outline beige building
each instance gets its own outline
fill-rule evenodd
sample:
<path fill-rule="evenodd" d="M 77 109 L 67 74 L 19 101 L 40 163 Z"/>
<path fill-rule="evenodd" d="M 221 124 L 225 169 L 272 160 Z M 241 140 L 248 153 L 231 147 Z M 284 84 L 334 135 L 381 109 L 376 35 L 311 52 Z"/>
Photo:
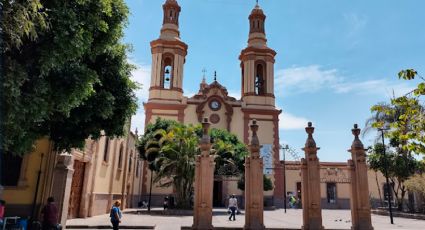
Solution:
<path fill-rule="evenodd" d="M 49 195 L 54 197 L 61 211 L 61 223 L 68 218 L 88 217 L 108 213 L 112 205 L 113 200 L 122 200 L 123 208 L 130 207 L 135 207 L 140 199 L 143 163 L 140 159 L 135 143 L 138 135 L 128 132 L 127 137 L 110 139 L 104 136 L 96 141 L 87 139 L 84 149 L 74 149 L 69 153 L 58 154 L 53 148 L 52 143 L 46 139 L 39 140 L 34 151 L 22 157 L 5 156 L 2 166 L 2 171 L 7 173 L 6 180 L 2 180 L 4 189 L 0 197 L 7 201 L 6 216 L 30 216 L 33 212 L 36 217 L 40 211 L 40 207 L 45 204 Z M 39 182 L 37 186 L 38 171 L 40 171 Z"/>
<path fill-rule="evenodd" d="M 349 170 L 347 163 L 341 162 L 320 162 L 320 189 L 316 190 L 321 192 L 321 207 L 324 209 L 350 209 L 350 186 L 351 180 Z M 383 203 L 387 204 L 387 196 L 384 198 L 384 190 L 386 190 L 385 182 L 385 178 L 382 173 L 369 170 L 368 173 L 369 199 L 373 208 L 380 207 Z M 286 183 L 286 191 L 289 197 L 291 193 L 301 201 L 301 176 L 300 161 L 290 161 L 285 163 Z"/>
<path fill-rule="evenodd" d="M 276 52 L 267 46 L 267 41 L 265 31 L 265 16 L 262 10 L 258 5 L 254 8 L 249 16 L 249 25 L 250 29 L 247 47 L 241 51 L 239 58 L 241 70 L 241 92 L 240 99 L 231 97 L 224 86 L 219 83 L 216 78 L 209 84 L 203 80 L 200 84 L 199 92 L 194 95 L 185 96 L 183 93 L 184 67 L 185 60 L 189 47 L 180 39 L 179 24 L 179 16 L 181 9 L 176 0 L 167 0 L 163 6 L 164 16 L 159 38 L 151 42 L 152 60 L 151 82 L 149 90 L 149 99 L 144 105 L 146 116 L 146 124 L 154 122 L 157 117 L 178 121 L 187 124 L 199 124 L 204 117 L 209 118 L 212 128 L 226 129 L 239 137 L 244 143 L 248 144 L 250 135 L 249 124 L 251 120 L 256 119 L 260 128 L 258 134 L 260 143 L 263 147 L 261 153 L 265 160 L 266 172 L 274 183 L 274 190 L 264 193 L 278 206 L 282 206 L 283 202 L 282 178 L 281 165 L 279 161 L 279 137 L 278 116 L 282 112 L 275 107 L 274 82 L 274 65 Z M 242 194 L 242 191 L 235 191 L 236 184 L 216 177 L 214 184 L 214 195 L 215 203 L 222 205 L 229 192 Z M 164 196 L 174 193 L 172 188 L 164 189 L 155 184 L 152 190 L 153 197 L 152 204 L 159 204 Z M 144 195 L 148 195 L 150 183 L 150 172 L 145 167 L 145 176 L 143 190 Z"/>

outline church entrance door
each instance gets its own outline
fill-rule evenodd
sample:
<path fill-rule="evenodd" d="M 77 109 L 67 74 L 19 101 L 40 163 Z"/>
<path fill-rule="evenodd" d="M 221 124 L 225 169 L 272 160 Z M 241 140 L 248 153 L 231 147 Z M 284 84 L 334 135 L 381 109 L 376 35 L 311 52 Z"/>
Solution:
<path fill-rule="evenodd" d="M 224 207 L 222 190 L 223 186 L 223 181 L 221 180 L 216 180 L 214 181 L 213 196 L 213 206 L 216 207 Z"/>
<path fill-rule="evenodd" d="M 70 219 L 79 217 L 79 212 L 83 187 L 84 179 L 85 167 L 85 163 L 80 161 L 75 160 L 74 163 L 74 171 L 72 181 L 70 197 L 69 201 L 68 218 Z"/>

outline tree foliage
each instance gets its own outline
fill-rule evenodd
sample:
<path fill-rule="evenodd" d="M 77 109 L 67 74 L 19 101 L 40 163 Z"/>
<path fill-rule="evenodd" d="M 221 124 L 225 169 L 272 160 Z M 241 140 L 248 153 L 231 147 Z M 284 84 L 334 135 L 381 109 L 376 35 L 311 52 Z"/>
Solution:
<path fill-rule="evenodd" d="M 265 175 L 263 175 L 263 190 L 265 191 L 269 191 L 273 189 L 273 185 L 272 180 Z M 239 189 L 243 191 L 245 190 L 245 178 L 243 175 L 240 180 L 237 183 L 238 190 Z"/>
<path fill-rule="evenodd" d="M 375 144 L 373 148 L 369 149 L 368 156 L 368 163 L 370 168 L 376 171 L 380 171 L 384 175 L 386 175 L 388 169 L 388 175 L 390 182 L 392 188 L 397 200 L 399 210 L 401 211 L 403 206 L 405 194 L 406 194 L 407 190 L 405 183 L 410 177 L 414 175 L 421 170 L 422 166 L 420 162 L 411 155 L 407 154 L 399 154 L 398 152 L 391 149 L 386 150 L 385 157 L 384 156 L 384 146 L 381 143 Z"/>
<path fill-rule="evenodd" d="M 128 10 L 123 0 L 20 0 L 16 1 L 2 0 L 3 14 L 2 29 L 1 33 L 5 44 L 2 48 L 1 108 L 1 150 L 18 154 L 29 152 L 36 139 L 47 136 L 53 141 L 57 149 L 66 149 L 82 147 L 86 138 L 91 137 L 96 139 L 101 136 L 103 129 L 107 136 L 122 136 L 129 119 L 136 109 L 136 98 L 134 92 L 137 86 L 130 78 L 132 67 L 127 60 L 128 47 L 121 43 L 124 27 L 127 21 Z"/>
<path fill-rule="evenodd" d="M 158 182 L 161 180 L 167 180 L 169 181 L 160 185 L 167 187 L 173 185 L 176 191 L 176 199 L 178 208 L 186 209 L 190 208 L 190 202 L 195 173 L 196 156 L 200 154 L 200 150 L 198 147 L 198 137 L 196 133 L 195 127 L 191 126 L 177 125 L 168 130 L 160 140 L 160 147 L 161 145 L 160 153 L 155 162 L 155 168 L 157 173 L 154 181 Z"/>
<path fill-rule="evenodd" d="M 147 126 L 145 133 L 139 140 L 138 147 L 142 158 L 148 162 L 149 167 L 152 171 L 156 172 L 155 181 L 169 181 L 162 183 L 162 186 L 174 186 L 177 192 L 177 202 L 179 208 L 187 208 L 190 203 L 189 195 L 192 191 L 196 156 L 200 154 L 199 145 L 199 141 L 202 135 L 202 130 L 201 126 L 184 125 L 174 121 L 157 118 L 155 122 Z M 244 159 L 248 152 L 246 146 L 234 135 L 225 130 L 215 129 L 211 129 L 209 133 L 212 143 L 211 153 L 214 157 L 216 165 L 215 171 L 215 175 L 224 176 L 240 176 L 244 171 Z"/>
<path fill-rule="evenodd" d="M 373 106 L 371 110 L 373 112 L 381 117 L 381 119 L 375 119 L 372 123 L 372 127 L 376 128 L 380 128 L 388 124 L 391 129 L 387 132 L 386 136 L 393 140 L 397 141 L 405 152 L 413 152 L 417 154 L 425 154 L 425 110 L 423 104 L 423 97 L 425 94 L 425 79 L 418 74 L 416 70 L 410 69 L 400 71 L 398 75 L 400 79 L 409 80 L 420 79 L 421 81 L 417 86 L 417 87 L 410 92 L 402 96 L 391 99 L 390 103 L 383 103 Z"/>
<path fill-rule="evenodd" d="M 425 197 L 425 174 L 419 174 L 415 175 L 405 182 L 405 184 L 409 191 L 416 192 L 417 192 L 423 196 Z"/>

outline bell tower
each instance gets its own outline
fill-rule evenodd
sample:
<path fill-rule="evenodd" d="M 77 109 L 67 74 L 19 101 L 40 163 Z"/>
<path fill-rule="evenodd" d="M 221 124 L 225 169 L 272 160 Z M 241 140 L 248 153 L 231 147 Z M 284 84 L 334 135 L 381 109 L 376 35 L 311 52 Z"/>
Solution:
<path fill-rule="evenodd" d="M 180 40 L 179 23 L 179 16 L 181 9 L 176 0 L 167 0 L 163 5 L 163 24 L 160 33 L 159 39 L 155 40 L 150 43 L 151 47 L 152 61 L 151 82 L 149 90 L 149 102 L 169 103 L 180 104 L 183 99 L 183 69 L 188 47 L 185 43 Z"/>
<path fill-rule="evenodd" d="M 241 97 L 247 106 L 259 106 L 274 107 L 275 103 L 274 88 L 274 65 L 276 52 L 267 46 L 267 41 L 265 31 L 265 22 L 266 16 L 263 11 L 257 3 L 255 7 L 252 11 L 249 17 L 250 27 L 248 45 L 245 49 L 241 51 L 239 58 L 241 62 L 242 76 L 242 93 Z"/>

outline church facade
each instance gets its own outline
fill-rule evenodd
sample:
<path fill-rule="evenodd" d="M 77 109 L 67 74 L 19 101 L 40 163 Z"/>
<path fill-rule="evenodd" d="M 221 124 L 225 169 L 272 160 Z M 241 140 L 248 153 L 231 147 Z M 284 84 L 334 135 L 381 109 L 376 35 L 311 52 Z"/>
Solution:
<path fill-rule="evenodd" d="M 164 16 L 159 38 L 151 42 L 152 61 L 151 82 L 149 90 L 149 99 L 144 105 L 146 116 L 145 124 L 154 123 L 157 117 L 178 121 L 185 124 L 199 124 L 203 118 L 208 118 L 211 124 L 211 128 L 225 129 L 234 134 L 247 145 L 250 136 L 249 125 L 252 120 L 256 119 L 260 127 L 258 134 L 262 148 L 261 153 L 264 160 L 264 173 L 273 180 L 273 191 L 265 192 L 265 196 L 276 206 L 282 206 L 284 194 L 283 189 L 283 170 L 279 160 L 279 115 L 281 111 L 275 107 L 274 80 L 274 65 L 276 52 L 267 46 L 265 27 L 266 16 L 261 8 L 257 4 L 249 16 L 249 34 L 247 47 L 241 51 L 239 56 L 241 72 L 241 92 L 240 99 L 229 96 L 225 86 L 221 85 L 215 78 L 213 82 L 209 84 L 204 79 L 200 84 L 198 94 L 185 96 L 183 91 L 184 65 L 189 46 L 180 39 L 179 22 L 179 16 L 181 9 L 176 0 L 167 0 L 163 6 Z M 224 181 L 216 178 L 214 185 L 214 199 L 216 204 L 222 204 L 229 194 L 243 195 L 242 191 L 237 189 L 236 179 Z M 172 189 L 165 189 L 155 185 L 152 189 L 153 198 L 152 202 L 157 203 L 166 195 L 172 194 Z M 143 192 L 145 196 L 149 192 L 150 182 L 149 177 L 151 173 L 147 169 Z"/>

